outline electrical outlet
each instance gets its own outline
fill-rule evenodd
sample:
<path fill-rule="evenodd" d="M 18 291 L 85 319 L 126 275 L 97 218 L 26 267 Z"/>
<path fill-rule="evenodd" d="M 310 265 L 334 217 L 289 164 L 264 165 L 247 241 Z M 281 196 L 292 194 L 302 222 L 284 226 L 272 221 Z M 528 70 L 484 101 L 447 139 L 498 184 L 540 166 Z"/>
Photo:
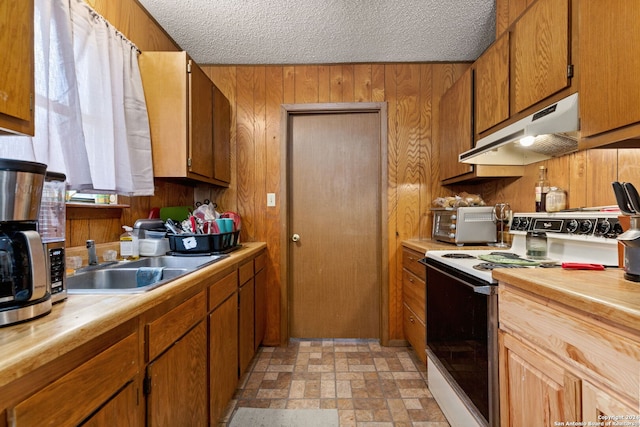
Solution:
<path fill-rule="evenodd" d="M 275 207 L 276 205 L 276 197 L 275 193 L 267 193 L 267 207 Z"/>

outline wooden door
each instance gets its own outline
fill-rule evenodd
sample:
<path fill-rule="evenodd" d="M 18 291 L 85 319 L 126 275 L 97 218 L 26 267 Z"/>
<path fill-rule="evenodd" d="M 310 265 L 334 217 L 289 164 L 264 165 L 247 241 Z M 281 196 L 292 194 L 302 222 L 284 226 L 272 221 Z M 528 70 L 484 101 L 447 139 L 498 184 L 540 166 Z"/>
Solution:
<path fill-rule="evenodd" d="M 458 154 L 473 148 L 473 105 L 472 101 L 473 81 L 472 71 L 469 67 L 447 91 L 440 100 L 440 151 L 439 178 L 443 180 L 461 175 L 473 171 L 473 165 L 458 162 Z"/>
<path fill-rule="evenodd" d="M 637 72 L 631 71 L 640 69 L 640 57 L 639 53 L 640 35 L 636 21 L 640 15 L 640 2 L 624 0 L 611 0 L 606 2 L 581 2 L 579 12 L 580 89 L 579 108 L 581 119 L 581 136 L 586 137 L 640 122 L 640 81 L 637 77 Z"/>
<path fill-rule="evenodd" d="M 479 134 L 508 119 L 510 114 L 509 101 L 509 33 L 507 32 L 501 37 L 480 56 L 475 64 L 475 119 L 476 133 Z"/>
<path fill-rule="evenodd" d="M 210 391 L 210 425 L 217 425 L 218 421 L 223 415 L 227 404 L 232 397 L 238 382 L 238 295 L 234 293 L 211 313 L 209 317 Z"/>
<path fill-rule="evenodd" d="M 3 63 L 0 67 L 0 134 L 6 131 L 34 135 L 34 125 L 33 106 L 35 102 L 34 73 L 34 1 L 1 1 L 0 6 L 0 49 L 3 59 Z"/>
<path fill-rule="evenodd" d="M 213 178 L 214 173 L 213 144 L 213 84 L 209 78 L 196 63 L 190 60 L 190 72 L 189 77 L 190 91 L 190 101 L 189 120 L 190 124 L 189 141 L 189 168 L 190 172 L 206 178 Z"/>
<path fill-rule="evenodd" d="M 509 334 L 499 331 L 500 349 L 500 416 L 501 426 L 549 425 L 555 420 L 578 420 L 580 405 L 579 401 L 581 384 L 580 380 L 565 370 L 561 366 Z"/>
<path fill-rule="evenodd" d="M 380 338 L 380 318 L 381 268 L 380 264 L 381 236 L 381 158 L 380 149 L 381 139 L 380 112 L 337 112 L 299 114 L 290 116 L 288 144 L 288 227 L 290 236 L 297 233 L 300 237 L 297 242 L 289 241 L 290 300 L 290 337 L 309 338 Z"/>
<path fill-rule="evenodd" d="M 567 0 L 539 0 L 532 5 L 515 25 L 512 37 L 512 84 L 514 100 L 512 105 L 514 109 L 513 113 L 517 113 L 556 93 L 570 85 L 567 68 L 570 62 L 569 47 L 569 4 Z"/>
<path fill-rule="evenodd" d="M 177 426 L 181 425 L 198 426 L 207 426 L 209 420 L 208 416 L 207 379 L 207 328 L 206 323 L 202 321 L 147 367 L 147 379 L 150 383 L 147 398 L 147 426 Z"/>
<path fill-rule="evenodd" d="M 238 293 L 239 303 L 239 371 L 241 376 L 247 370 L 252 359 L 255 353 L 254 339 L 255 327 L 255 282 L 253 276 L 249 281 L 245 282 L 240 288 Z"/>

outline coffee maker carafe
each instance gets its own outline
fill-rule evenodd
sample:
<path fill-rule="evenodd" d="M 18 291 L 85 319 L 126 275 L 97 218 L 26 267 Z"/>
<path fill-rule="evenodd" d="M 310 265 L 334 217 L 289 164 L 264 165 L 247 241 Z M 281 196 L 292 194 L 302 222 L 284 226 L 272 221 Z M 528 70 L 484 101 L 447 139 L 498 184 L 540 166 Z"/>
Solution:
<path fill-rule="evenodd" d="M 0 158 L 0 327 L 32 319 L 50 313 L 51 307 L 50 280 L 46 271 L 46 261 L 42 242 L 38 229 L 38 217 L 46 168 L 45 164 Z"/>

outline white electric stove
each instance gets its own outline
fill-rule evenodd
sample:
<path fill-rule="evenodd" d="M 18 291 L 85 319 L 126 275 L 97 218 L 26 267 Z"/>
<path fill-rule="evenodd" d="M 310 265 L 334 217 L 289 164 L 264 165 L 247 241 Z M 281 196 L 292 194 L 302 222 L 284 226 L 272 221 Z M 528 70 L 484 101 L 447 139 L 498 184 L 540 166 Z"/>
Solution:
<path fill-rule="evenodd" d="M 461 249 L 428 251 L 425 256 L 492 284 L 498 283 L 492 277 L 492 268 L 519 268 L 524 266 L 512 264 L 482 267 L 478 265 L 486 262 L 478 258 L 479 255 L 500 254 L 512 254 L 527 260 L 526 241 L 527 232 L 545 232 L 547 241 L 547 255 L 545 259 L 535 259 L 541 267 L 552 267 L 564 263 L 601 264 L 605 266 L 618 266 L 617 235 L 623 233 L 618 221 L 619 212 L 582 211 L 577 212 L 543 213 L 516 213 L 512 218 L 509 232 L 512 237 L 512 246 L 506 249 L 497 247 L 486 250 L 469 250 Z"/>
<path fill-rule="evenodd" d="M 468 250 L 462 249 L 427 251 L 426 258 L 420 261 L 426 265 L 426 339 L 427 365 L 430 390 L 451 424 L 478 427 L 496 427 L 500 426 L 498 362 L 498 303 L 497 282 L 492 276 L 493 268 L 517 267 L 522 268 L 562 267 L 562 263 L 576 263 L 597 265 L 592 267 L 618 267 L 618 243 L 615 237 L 623 231 L 617 219 L 620 212 L 582 211 L 557 213 L 519 213 L 514 215 L 510 223 L 511 247 L 507 249 Z M 546 259 L 527 260 L 526 236 L 528 232 L 545 234 L 537 241 L 547 248 Z M 488 262 L 478 257 L 496 253 L 488 260 L 495 260 L 496 255 L 510 256 L 509 261 L 516 257 L 519 264 L 531 264 L 527 266 L 500 263 L 487 266 Z"/>

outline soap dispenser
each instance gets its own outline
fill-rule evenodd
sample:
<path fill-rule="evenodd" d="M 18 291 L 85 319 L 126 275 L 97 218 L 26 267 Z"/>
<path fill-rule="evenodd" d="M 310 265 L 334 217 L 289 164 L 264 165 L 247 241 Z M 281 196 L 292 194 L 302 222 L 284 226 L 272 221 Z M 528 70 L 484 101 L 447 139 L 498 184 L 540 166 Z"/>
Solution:
<path fill-rule="evenodd" d="M 125 231 L 121 234 L 120 239 L 120 253 L 122 258 L 126 260 L 135 260 L 139 258 L 139 250 L 137 230 L 134 232 L 133 228 L 125 225 L 123 228 Z"/>

